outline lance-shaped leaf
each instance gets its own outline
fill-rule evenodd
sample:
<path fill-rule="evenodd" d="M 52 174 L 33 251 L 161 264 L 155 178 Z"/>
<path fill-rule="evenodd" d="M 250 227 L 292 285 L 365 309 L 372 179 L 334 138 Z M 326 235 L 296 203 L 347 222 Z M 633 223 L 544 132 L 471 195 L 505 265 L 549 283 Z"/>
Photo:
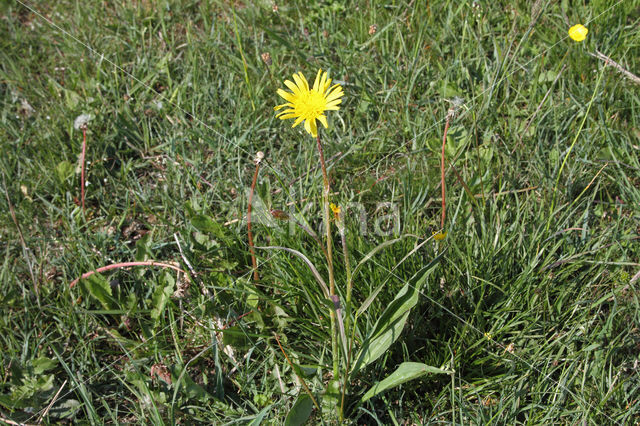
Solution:
<path fill-rule="evenodd" d="M 352 375 L 356 374 L 362 368 L 379 358 L 401 334 L 411 309 L 415 306 L 418 300 L 421 288 L 434 268 L 441 258 L 441 254 L 415 275 L 398 293 L 394 299 L 387 307 L 370 332 L 364 341 L 356 359 L 357 359 L 351 372 Z"/>
<path fill-rule="evenodd" d="M 406 382 L 423 376 L 429 373 L 442 374 L 450 374 L 454 372 L 434 367 L 422 363 L 408 362 L 404 362 L 390 375 L 375 385 L 361 398 L 362 403 L 386 390 Z"/>

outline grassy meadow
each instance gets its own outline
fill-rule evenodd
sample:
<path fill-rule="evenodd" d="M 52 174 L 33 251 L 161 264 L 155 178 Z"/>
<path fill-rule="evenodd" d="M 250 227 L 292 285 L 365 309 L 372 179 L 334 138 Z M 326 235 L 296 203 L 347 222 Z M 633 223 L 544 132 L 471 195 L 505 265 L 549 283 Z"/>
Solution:
<path fill-rule="evenodd" d="M 269 424 L 634 424 L 640 421 L 640 174 L 640 83 L 640 0 L 436 1 L 239 1 L 201 0 L 79 1 L 6 0 L 0 10 L 0 423 Z M 340 110 L 328 112 L 328 130 L 319 125 L 330 184 L 329 201 L 341 207 L 341 216 L 329 218 L 333 254 L 327 257 L 324 220 L 323 177 L 315 139 L 290 120 L 277 120 L 274 107 L 284 102 L 276 93 L 298 71 L 312 82 L 319 68 L 345 89 Z M 445 128 L 446 218 L 442 226 L 441 150 Z M 255 277 L 247 229 L 248 197 L 253 196 L 251 225 L 257 269 Z M 590 30 L 582 43 L 568 38 L 568 28 L 581 22 Z M 323 289 L 331 268 L 335 273 L 335 305 Z M 81 191 L 83 138 L 86 138 L 84 204 Z M 265 153 L 252 191 L 257 152 Z"/>

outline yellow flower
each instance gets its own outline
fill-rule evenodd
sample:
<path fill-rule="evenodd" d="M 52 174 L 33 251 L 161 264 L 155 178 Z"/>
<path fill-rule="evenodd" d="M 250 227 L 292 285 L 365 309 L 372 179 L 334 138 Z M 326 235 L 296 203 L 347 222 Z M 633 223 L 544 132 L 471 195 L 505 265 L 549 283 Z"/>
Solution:
<path fill-rule="evenodd" d="M 331 203 L 330 206 L 331 209 L 334 214 L 339 215 L 341 211 L 341 210 L 340 206 L 337 206 L 333 203 Z"/>
<path fill-rule="evenodd" d="M 331 86 L 331 79 L 327 79 L 327 73 L 319 69 L 313 87 L 310 88 L 306 79 L 301 72 L 293 75 L 294 83 L 286 79 L 284 83 L 292 92 L 287 92 L 279 88 L 277 93 L 288 102 L 273 108 L 277 111 L 283 108 L 288 108 L 276 115 L 281 119 L 295 118 L 292 128 L 304 121 L 304 129 L 315 138 L 317 135 L 317 126 L 316 119 L 321 122 L 326 129 L 328 125 L 324 112 L 330 110 L 339 110 L 339 104 L 343 101 L 340 99 L 344 94 L 342 87 L 338 84 Z"/>
<path fill-rule="evenodd" d="M 433 233 L 433 237 L 436 241 L 440 241 L 445 239 L 447 235 L 447 231 L 441 232 L 438 231 Z"/>
<path fill-rule="evenodd" d="M 571 27 L 568 32 L 570 38 L 577 42 L 581 42 L 581 41 L 585 40 L 588 32 L 587 28 L 581 24 L 578 24 Z"/>

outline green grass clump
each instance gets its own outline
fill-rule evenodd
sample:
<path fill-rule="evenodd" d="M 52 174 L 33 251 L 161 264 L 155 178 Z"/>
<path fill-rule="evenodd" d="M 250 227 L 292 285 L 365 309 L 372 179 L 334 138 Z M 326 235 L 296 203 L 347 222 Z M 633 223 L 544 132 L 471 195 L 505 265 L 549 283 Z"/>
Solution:
<path fill-rule="evenodd" d="M 257 251 L 261 281 L 253 282 L 244 218 L 256 151 L 266 152 L 257 186 L 253 230 L 257 245 L 278 245 L 301 251 L 326 276 L 322 250 L 300 226 L 272 218 L 268 210 L 283 210 L 321 236 L 321 174 L 313 141 L 275 118 L 276 91 L 296 70 L 312 76 L 320 67 L 345 88 L 344 103 L 323 135 L 335 204 L 364 206 L 365 224 L 353 209 L 347 216 L 347 240 L 354 265 L 386 240 L 405 238 L 377 252 L 355 276 L 353 294 L 355 310 L 378 288 L 377 296 L 357 321 L 359 343 L 404 285 L 441 254 L 396 342 L 352 381 L 345 403 L 347 423 L 631 424 L 640 417 L 638 270 L 640 203 L 640 134 L 638 84 L 590 54 L 600 51 L 632 73 L 640 73 L 640 1 L 538 2 L 400 2 L 292 1 L 275 6 L 269 2 L 6 2 L 0 5 L 0 253 L 0 422 L 283 423 L 290 412 L 311 412 L 309 423 L 336 422 L 337 412 L 325 390 L 331 372 L 331 343 L 327 308 L 311 272 L 300 259 L 285 252 Z M 447 239 L 424 241 L 440 228 L 440 148 L 445 116 L 456 96 L 464 101 L 447 137 Z M 361 401 L 366 392 L 405 362 L 422 363 L 452 372 L 445 376 L 428 374 Z M 80 207 L 79 156 L 83 137 L 73 120 L 88 113 L 86 211 Z M 69 285 L 78 277 L 103 265 L 153 261 L 174 264 L 189 275 L 154 266 L 112 270 Z M 334 261 L 339 292 L 346 288 L 340 243 L 336 233 Z M 577 22 L 589 27 L 587 39 L 579 44 L 567 38 L 567 29 Z M 322 403 L 320 411 L 304 400 L 301 377 Z"/>

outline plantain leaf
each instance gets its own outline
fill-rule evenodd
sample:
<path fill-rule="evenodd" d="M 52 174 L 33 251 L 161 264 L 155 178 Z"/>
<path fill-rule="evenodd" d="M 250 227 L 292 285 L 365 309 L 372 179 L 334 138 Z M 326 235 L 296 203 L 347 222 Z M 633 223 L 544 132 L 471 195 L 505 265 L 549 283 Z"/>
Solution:
<path fill-rule="evenodd" d="M 358 309 L 355 315 L 357 318 L 364 313 L 375 299 L 378 295 L 381 290 L 385 287 L 386 281 L 385 281 L 376 288 L 367 298 Z M 406 259 L 416 252 L 419 248 L 431 239 L 432 237 L 427 239 L 423 242 L 418 245 L 401 260 L 399 264 L 403 263 Z M 446 252 L 446 249 L 435 258 L 429 263 L 425 269 L 429 268 L 439 262 Z M 361 263 L 365 260 L 366 259 L 362 259 Z"/>
<path fill-rule="evenodd" d="M 370 332 L 363 342 L 362 346 L 358 354 L 356 363 L 354 365 L 351 374 L 355 374 L 364 367 L 379 358 L 391 345 L 400 335 L 408 317 L 409 312 L 417 303 L 419 296 L 420 290 L 426 280 L 433 270 L 440 257 L 438 257 L 419 272 L 400 290 L 394 299 L 387 307 Z M 420 276 L 420 272 L 427 270 Z"/>
<path fill-rule="evenodd" d="M 300 393 L 289 413 L 285 419 L 284 426 L 299 426 L 304 424 L 309 418 L 312 412 L 313 407 L 313 403 L 309 395 L 303 392 L 304 393 Z"/>
<path fill-rule="evenodd" d="M 89 277 L 80 281 L 81 288 L 100 303 L 105 310 L 114 310 L 118 308 L 118 304 L 112 295 L 111 287 L 108 281 L 100 274 L 94 274 Z"/>
<path fill-rule="evenodd" d="M 163 313 L 165 309 L 167 303 L 170 299 L 174 291 L 175 280 L 173 278 L 170 274 L 165 274 L 164 280 L 161 280 L 161 282 L 155 290 L 153 294 L 152 301 L 153 307 L 150 314 L 152 319 L 157 320 Z"/>
<path fill-rule="evenodd" d="M 352 371 L 352 375 L 374 361 L 384 354 L 395 340 L 400 336 L 410 312 L 407 309 L 402 316 L 386 326 L 383 333 L 377 335 L 367 339 L 360 350 L 358 360 Z"/>
<path fill-rule="evenodd" d="M 198 230 L 203 233 L 211 235 L 218 240 L 226 242 L 230 239 L 226 234 L 225 228 L 220 224 L 216 222 L 208 216 L 204 215 L 196 215 L 191 218 L 191 224 Z"/>
<path fill-rule="evenodd" d="M 450 371 L 434 367 L 422 363 L 408 362 L 404 362 L 390 375 L 375 385 L 362 397 L 361 401 L 364 402 L 386 390 L 406 382 L 423 376 L 429 373 L 440 374 L 451 374 L 453 371 Z"/>

